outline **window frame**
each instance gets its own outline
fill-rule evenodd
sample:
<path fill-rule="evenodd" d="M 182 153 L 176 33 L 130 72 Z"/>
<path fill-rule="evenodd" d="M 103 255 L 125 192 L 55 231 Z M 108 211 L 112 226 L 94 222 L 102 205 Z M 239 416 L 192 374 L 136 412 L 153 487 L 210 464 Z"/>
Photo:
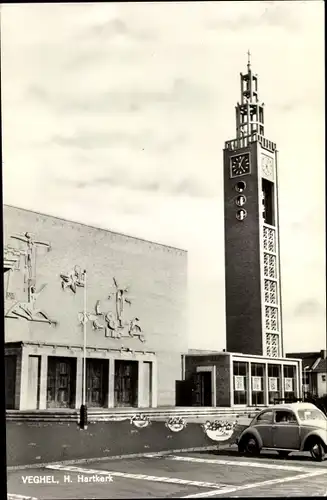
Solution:
<path fill-rule="evenodd" d="M 272 409 L 266 409 L 258 415 L 257 415 L 255 423 L 262 424 L 262 423 L 269 424 L 273 424 L 274 418 L 274 413 Z M 262 420 L 261 417 L 267 413 L 269 414 L 270 412 L 271 416 L 271 418 L 270 420 L 264 419 L 266 420 Z"/>
<path fill-rule="evenodd" d="M 286 425 L 295 424 L 299 425 L 299 421 L 297 416 L 295 412 L 290 409 L 275 409 L 274 412 L 274 419 L 273 421 L 274 425 Z M 279 412 L 291 414 L 294 418 L 295 419 L 291 421 L 279 422 L 276 421 L 276 417 L 278 413 Z"/>

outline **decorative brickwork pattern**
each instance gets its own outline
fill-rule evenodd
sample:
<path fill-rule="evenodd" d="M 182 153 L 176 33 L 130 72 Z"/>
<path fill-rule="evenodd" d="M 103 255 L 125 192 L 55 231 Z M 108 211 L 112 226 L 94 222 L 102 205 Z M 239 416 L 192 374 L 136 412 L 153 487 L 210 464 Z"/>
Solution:
<path fill-rule="evenodd" d="M 263 242 L 264 250 L 275 253 L 276 251 L 276 238 L 275 229 L 273 228 L 268 227 L 264 226 L 263 231 Z"/>
<path fill-rule="evenodd" d="M 277 269 L 276 256 L 268 253 L 264 252 L 264 276 L 268 278 L 278 279 L 277 278 Z"/>
<path fill-rule="evenodd" d="M 265 279 L 264 281 L 264 285 L 265 303 L 277 305 L 277 285 L 276 281 Z"/>
<path fill-rule="evenodd" d="M 266 338 L 267 356 L 272 357 L 279 357 L 279 335 L 270 333 L 266 333 Z"/>

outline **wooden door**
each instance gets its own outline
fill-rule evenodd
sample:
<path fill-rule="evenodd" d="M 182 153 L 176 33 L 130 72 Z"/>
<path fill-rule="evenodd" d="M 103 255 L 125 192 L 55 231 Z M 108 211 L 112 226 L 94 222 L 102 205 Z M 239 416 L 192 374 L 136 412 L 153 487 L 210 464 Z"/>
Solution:
<path fill-rule="evenodd" d="M 49 357 L 48 360 L 47 394 L 47 408 L 65 408 L 74 407 L 75 397 L 76 366 L 76 358 L 71 358 Z"/>
<path fill-rule="evenodd" d="M 17 356 L 15 355 L 5 355 L 5 391 L 6 409 L 15 409 L 16 378 L 16 374 Z"/>
<path fill-rule="evenodd" d="M 108 396 L 108 361 L 99 359 L 88 359 L 86 367 L 87 391 L 87 402 L 88 406 L 95 407 L 102 407 L 106 404 Z"/>
<path fill-rule="evenodd" d="M 202 385 L 201 383 L 202 395 L 202 406 L 212 406 L 212 383 L 211 372 L 202 372 L 201 375 L 201 379 Z"/>
<path fill-rule="evenodd" d="M 28 358 L 28 388 L 27 405 L 27 409 L 39 409 L 39 401 L 40 379 L 40 356 L 36 356 L 30 355 Z"/>
<path fill-rule="evenodd" d="M 184 380 L 180 381 L 176 381 L 175 388 L 176 386 L 176 406 L 185 407 L 189 407 L 193 405 L 192 396 L 193 385 L 193 381 L 191 380 Z"/>
<path fill-rule="evenodd" d="M 193 375 L 192 380 L 192 406 L 201 406 L 201 373 L 197 373 Z"/>
<path fill-rule="evenodd" d="M 212 406 L 212 391 L 211 372 L 200 372 L 193 375 L 192 401 L 192 406 Z"/>
<path fill-rule="evenodd" d="M 115 406 L 137 406 L 138 380 L 138 365 L 136 361 L 129 361 L 115 360 L 115 379 L 114 383 L 115 387 Z"/>

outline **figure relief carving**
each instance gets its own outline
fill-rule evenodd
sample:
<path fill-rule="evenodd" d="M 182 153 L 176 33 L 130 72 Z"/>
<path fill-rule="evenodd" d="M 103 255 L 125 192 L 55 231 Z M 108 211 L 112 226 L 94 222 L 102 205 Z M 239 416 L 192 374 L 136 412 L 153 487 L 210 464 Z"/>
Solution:
<path fill-rule="evenodd" d="M 17 249 L 12 249 L 12 247 L 7 247 L 10 251 L 14 250 L 14 253 L 18 256 L 22 255 L 25 257 L 24 268 L 24 283 L 27 283 L 27 301 L 16 301 L 5 314 L 5 317 L 12 318 L 22 318 L 30 321 L 45 322 L 49 324 L 57 324 L 55 320 L 50 319 L 47 313 L 42 310 L 37 308 L 36 303 L 37 299 L 47 285 L 43 284 L 37 291 L 36 285 L 37 247 L 43 247 L 50 251 L 51 247 L 50 243 L 42 241 L 36 240 L 31 233 L 27 232 L 22 235 L 15 235 L 10 237 L 26 244 L 25 250 Z"/>
<path fill-rule="evenodd" d="M 115 298 L 116 312 L 117 320 L 121 328 L 123 325 L 123 320 L 124 304 L 126 303 L 130 305 L 131 305 L 131 302 L 126 296 L 129 290 L 128 287 L 124 288 L 119 287 L 119 286 L 115 278 L 113 278 L 114 285 L 115 287 L 115 291 L 109 294 L 108 298 L 109 300 L 113 297 Z"/>
<path fill-rule="evenodd" d="M 124 307 L 125 303 L 131 305 L 131 300 L 126 297 L 129 289 L 128 287 L 123 288 L 119 286 L 115 278 L 113 278 L 115 289 L 114 291 L 110 293 L 107 299 L 110 300 L 114 297 L 115 303 L 115 312 L 109 311 L 104 312 L 101 306 L 104 302 L 97 300 L 94 313 L 79 313 L 78 317 L 81 324 L 83 325 L 88 322 L 91 322 L 93 330 L 105 330 L 105 337 L 114 339 L 129 338 L 138 338 L 141 342 L 145 342 L 145 338 L 139 323 L 140 322 L 139 318 L 135 317 L 130 320 L 124 320 Z"/>
<path fill-rule="evenodd" d="M 71 271 L 66 274 L 60 274 L 62 289 L 64 290 L 67 288 L 71 288 L 69 289 L 75 293 L 76 293 L 77 286 L 78 287 L 84 287 L 85 283 L 85 274 L 78 265 L 75 265 L 73 269 Z"/>

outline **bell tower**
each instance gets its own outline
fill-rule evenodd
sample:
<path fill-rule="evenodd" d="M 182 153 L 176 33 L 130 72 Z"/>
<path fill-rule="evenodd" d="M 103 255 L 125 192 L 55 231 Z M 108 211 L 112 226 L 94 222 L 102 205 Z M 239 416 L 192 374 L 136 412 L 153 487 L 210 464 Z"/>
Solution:
<path fill-rule="evenodd" d="M 258 92 L 258 77 L 251 69 L 250 53 L 248 52 L 247 72 L 240 75 L 241 102 L 236 104 L 236 138 L 226 141 L 224 151 L 224 204 L 225 226 L 225 271 L 227 351 L 272 357 L 283 357 L 279 245 L 277 162 L 277 153 L 276 144 L 265 138 L 264 125 L 264 104 L 260 102 Z"/>

